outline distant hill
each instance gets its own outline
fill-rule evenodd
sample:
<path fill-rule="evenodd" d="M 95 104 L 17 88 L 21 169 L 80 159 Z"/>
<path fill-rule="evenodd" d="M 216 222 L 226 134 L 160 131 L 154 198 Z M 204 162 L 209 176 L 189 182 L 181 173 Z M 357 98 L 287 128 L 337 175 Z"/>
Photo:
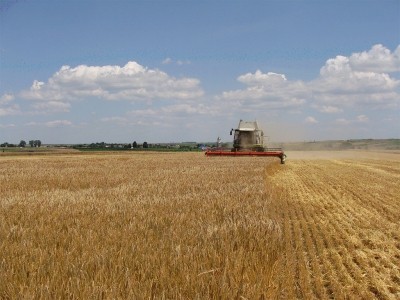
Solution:
<path fill-rule="evenodd" d="M 340 140 L 322 141 L 300 142 L 278 143 L 268 143 L 268 147 L 281 147 L 285 150 L 295 151 L 296 150 L 300 151 L 335 150 L 348 150 L 352 149 L 363 150 L 400 150 L 400 139 L 353 139 L 349 140 Z"/>

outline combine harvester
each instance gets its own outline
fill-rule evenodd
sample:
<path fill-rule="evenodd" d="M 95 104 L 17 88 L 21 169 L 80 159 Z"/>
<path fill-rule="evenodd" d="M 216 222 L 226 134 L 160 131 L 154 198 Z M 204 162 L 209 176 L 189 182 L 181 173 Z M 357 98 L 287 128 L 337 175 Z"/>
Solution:
<path fill-rule="evenodd" d="M 253 156 L 276 157 L 280 158 L 281 164 L 285 164 L 286 156 L 281 148 L 266 148 L 264 145 L 264 135 L 263 131 L 259 127 L 257 121 L 251 122 L 240 120 L 239 125 L 237 129 L 231 129 L 230 136 L 234 133 L 233 148 L 231 149 L 222 149 L 219 144 L 220 144 L 220 138 L 218 138 L 218 144 L 217 148 L 207 150 L 205 153 L 206 156 Z"/>

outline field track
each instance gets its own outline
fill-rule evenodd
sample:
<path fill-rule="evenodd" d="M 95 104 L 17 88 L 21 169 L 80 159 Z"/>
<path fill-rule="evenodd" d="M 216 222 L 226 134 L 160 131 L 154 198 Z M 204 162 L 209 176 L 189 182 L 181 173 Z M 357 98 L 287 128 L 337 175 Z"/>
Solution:
<path fill-rule="evenodd" d="M 399 161 L 349 159 L 345 160 L 292 160 L 283 168 L 267 169 L 267 189 L 276 194 L 273 206 L 279 223 L 283 225 L 283 230 L 285 255 L 278 269 L 282 270 L 278 291 L 279 298 L 325 299 L 329 298 L 396 299 L 400 298 L 400 176 L 400 165 Z"/>
<path fill-rule="evenodd" d="M 236 158 L 208 158 L 199 153 L 101 153 L 0 156 L 0 299 L 29 299 L 34 298 L 57 299 L 71 298 L 88 299 L 317 299 L 400 299 L 400 154 L 376 154 L 348 152 L 324 152 L 302 153 L 290 153 L 286 164 L 281 166 L 278 159 L 248 157 Z"/>

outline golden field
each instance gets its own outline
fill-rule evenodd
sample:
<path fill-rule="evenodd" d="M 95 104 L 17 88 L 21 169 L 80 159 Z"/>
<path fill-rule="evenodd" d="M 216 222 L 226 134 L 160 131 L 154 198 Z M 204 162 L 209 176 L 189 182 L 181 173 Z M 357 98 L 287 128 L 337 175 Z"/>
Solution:
<path fill-rule="evenodd" d="M 308 158 L 297 153 L 282 166 L 277 159 L 245 157 L 205 157 L 200 153 L 100 153 L 0 156 L 0 299 L 61 299 L 65 298 L 90 299 L 328 299 L 336 298 L 400 299 L 400 154 L 387 153 L 371 159 L 366 151 L 363 155 Z"/>

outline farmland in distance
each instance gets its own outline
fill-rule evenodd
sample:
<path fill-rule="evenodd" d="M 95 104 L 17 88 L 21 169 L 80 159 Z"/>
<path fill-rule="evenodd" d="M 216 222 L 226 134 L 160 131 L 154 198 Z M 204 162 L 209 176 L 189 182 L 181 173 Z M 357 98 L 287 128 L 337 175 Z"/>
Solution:
<path fill-rule="evenodd" d="M 294 299 L 364 298 L 397 299 L 400 295 L 400 205 L 399 194 L 400 160 L 397 154 L 382 154 L 379 159 L 368 159 L 368 154 L 351 158 L 347 157 L 297 158 L 281 166 L 278 159 L 252 158 L 207 158 L 200 153 L 86 153 L 31 156 L 0 156 L 0 298 L 67 298 L 242 299 Z"/>

